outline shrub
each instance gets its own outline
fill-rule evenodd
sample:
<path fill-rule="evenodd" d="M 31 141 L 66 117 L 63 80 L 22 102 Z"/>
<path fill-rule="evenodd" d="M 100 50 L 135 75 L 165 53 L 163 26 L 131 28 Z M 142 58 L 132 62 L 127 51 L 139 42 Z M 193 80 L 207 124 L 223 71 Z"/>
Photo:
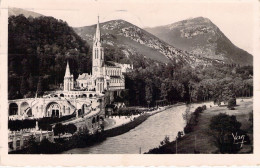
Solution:
<path fill-rule="evenodd" d="M 64 133 L 65 132 L 64 127 L 61 123 L 57 123 L 59 124 L 56 124 L 53 130 L 54 130 L 54 135 L 59 135 Z"/>
<path fill-rule="evenodd" d="M 170 139 L 169 136 L 165 136 L 164 140 L 160 142 L 160 146 L 168 145 L 170 143 Z"/>
<path fill-rule="evenodd" d="M 64 131 L 68 133 L 74 134 L 77 130 L 77 127 L 73 124 L 67 124 L 69 125 L 64 125 Z"/>
<path fill-rule="evenodd" d="M 202 113 L 203 109 L 203 108 L 199 106 L 199 108 L 198 106 L 195 110 L 195 113 Z"/>
<path fill-rule="evenodd" d="M 118 112 L 113 114 L 113 115 L 126 116 L 139 114 L 143 112 L 141 109 L 137 109 L 136 107 L 123 107 L 125 108 L 121 108 L 117 111 Z"/>
<path fill-rule="evenodd" d="M 177 135 L 177 139 L 180 139 L 183 135 L 183 131 L 179 131 Z"/>
<path fill-rule="evenodd" d="M 220 152 L 223 153 L 234 153 L 238 152 L 240 148 L 239 149 L 240 144 L 235 144 L 233 139 L 232 134 L 240 133 L 241 132 L 240 127 L 241 127 L 241 123 L 237 121 L 236 117 L 232 115 L 232 116 L 222 113 L 219 114 L 211 118 L 210 124 L 209 126 L 212 131 L 212 134 L 215 139 L 215 143 L 216 147 L 218 147 Z"/>
<path fill-rule="evenodd" d="M 234 98 L 232 98 L 228 100 L 228 106 L 226 106 L 230 109 L 235 106 L 236 106 L 236 99 Z"/>
<path fill-rule="evenodd" d="M 34 128 L 35 128 L 36 124 L 36 120 L 34 119 L 27 119 L 23 120 L 9 120 L 8 123 L 8 128 L 12 131 L 18 131 L 23 129 Z"/>
<path fill-rule="evenodd" d="M 70 119 L 76 117 L 76 116 L 75 112 L 74 114 L 60 117 L 61 118 L 53 117 L 55 118 L 51 117 L 46 117 L 39 119 L 39 128 L 43 130 L 50 130 L 52 129 L 51 124 L 62 122 Z"/>
<path fill-rule="evenodd" d="M 184 133 L 187 134 L 193 131 L 193 129 L 191 125 L 192 124 L 187 124 L 184 129 Z"/>

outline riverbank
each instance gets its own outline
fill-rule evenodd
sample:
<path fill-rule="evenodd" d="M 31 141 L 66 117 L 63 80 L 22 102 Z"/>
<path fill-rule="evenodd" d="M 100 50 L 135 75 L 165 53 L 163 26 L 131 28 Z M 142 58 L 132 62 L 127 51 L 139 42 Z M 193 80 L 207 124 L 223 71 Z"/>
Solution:
<path fill-rule="evenodd" d="M 186 110 L 186 104 L 178 105 L 174 104 L 175 107 L 171 106 L 165 110 L 161 109 L 157 111 L 150 111 L 146 113 L 150 115 L 147 119 L 137 126 L 130 130 L 117 136 L 109 137 L 108 136 L 106 140 L 89 147 L 83 148 L 76 148 L 62 153 L 73 154 L 138 154 L 144 152 L 148 152 L 152 148 L 156 147 L 161 140 L 167 135 L 169 135 L 171 140 L 174 140 L 179 130 L 183 130 L 185 123 L 183 119 L 182 113 Z"/>
<path fill-rule="evenodd" d="M 245 130 L 251 141 L 250 144 L 244 144 L 243 148 L 238 153 L 252 153 L 253 149 L 253 130 L 252 125 L 250 120 L 249 122 L 249 116 L 253 109 L 253 98 L 247 99 L 237 99 L 237 105 L 234 110 L 230 110 L 225 106 L 219 106 L 221 107 L 216 106 L 208 107 L 207 105 L 207 110 L 200 114 L 198 120 L 198 124 L 194 127 L 193 131 L 187 134 L 180 138 L 176 141 L 171 142 L 158 148 L 154 148 L 153 150 L 150 150 L 149 154 L 170 154 L 181 153 L 185 154 L 198 153 L 208 154 L 213 153 L 219 153 L 217 148 L 214 143 L 214 137 L 209 133 L 209 129 L 210 119 L 214 116 L 220 113 L 225 113 L 229 115 L 235 115 L 238 121 L 242 124 L 241 128 L 244 132 Z M 177 148 L 175 147 L 177 143 Z"/>
<path fill-rule="evenodd" d="M 121 120 L 122 119 L 126 122 L 121 122 L 120 124 L 105 130 L 103 133 L 105 137 L 111 137 L 120 135 L 129 131 L 132 129 L 133 129 L 142 123 L 151 116 L 164 111 L 171 108 L 182 105 L 184 105 L 184 103 L 178 103 L 174 105 L 172 105 L 161 107 L 156 110 L 149 112 L 145 112 L 144 114 L 138 115 L 131 117 L 131 121 L 130 119 L 126 119 L 125 121 L 124 116 L 121 116 Z M 113 120 L 113 118 L 108 118 L 111 120 Z M 116 120 L 113 122 L 117 122 Z M 112 122 L 114 121 L 109 121 Z"/>

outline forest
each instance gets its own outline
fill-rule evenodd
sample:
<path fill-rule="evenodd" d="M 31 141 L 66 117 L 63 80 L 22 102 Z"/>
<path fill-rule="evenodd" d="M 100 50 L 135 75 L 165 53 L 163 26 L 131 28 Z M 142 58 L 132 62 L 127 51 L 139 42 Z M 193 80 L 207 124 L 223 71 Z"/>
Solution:
<path fill-rule="evenodd" d="M 63 81 L 67 59 L 70 63 L 71 72 L 76 78 L 79 73 L 90 72 L 91 68 L 91 56 L 89 52 L 89 47 L 86 42 L 81 39 L 66 22 L 51 17 L 27 18 L 22 15 L 17 16 L 11 16 L 8 20 L 8 78 L 8 98 L 13 99 L 25 97 L 34 97 L 37 90 L 40 95 L 43 91 L 57 89 L 59 85 Z"/>
<path fill-rule="evenodd" d="M 253 96 L 253 66 L 246 66 L 242 67 L 235 65 L 216 64 L 212 66 L 199 66 L 195 68 L 192 68 L 188 65 L 179 65 L 175 63 L 170 63 L 166 65 L 160 64 L 151 64 L 144 68 L 137 68 L 132 72 L 126 75 L 126 88 L 129 90 L 125 94 L 129 99 L 128 103 L 131 105 L 150 106 L 154 106 L 160 102 L 165 102 L 168 104 L 172 104 L 178 102 L 186 102 L 184 103 L 212 100 L 216 103 L 225 102 L 234 97 L 240 97 Z"/>
<path fill-rule="evenodd" d="M 29 97 L 35 97 L 35 93 L 40 97 L 45 91 L 59 89 L 64 77 L 66 62 L 69 61 L 71 71 L 76 79 L 80 73 L 90 73 L 92 64 L 91 52 L 91 48 L 85 41 L 80 38 L 66 22 L 50 17 L 27 18 L 22 15 L 9 17 L 8 24 L 8 99 L 13 99 Z M 164 103 L 171 104 L 177 102 L 194 102 L 210 100 L 214 100 L 215 102 L 226 101 L 232 97 L 249 96 L 253 95 L 253 66 L 241 66 L 233 64 L 221 64 L 213 61 L 212 65 L 206 65 L 198 66 L 194 68 L 189 65 L 182 64 L 175 61 L 166 64 L 151 60 L 141 55 L 137 55 L 130 58 L 123 57 L 123 53 L 117 48 L 113 49 L 105 46 L 105 57 L 106 61 L 115 60 L 121 63 L 133 63 L 134 67 L 134 71 L 125 74 L 126 90 L 122 94 L 121 100 L 130 106 L 154 106 L 159 103 Z"/>

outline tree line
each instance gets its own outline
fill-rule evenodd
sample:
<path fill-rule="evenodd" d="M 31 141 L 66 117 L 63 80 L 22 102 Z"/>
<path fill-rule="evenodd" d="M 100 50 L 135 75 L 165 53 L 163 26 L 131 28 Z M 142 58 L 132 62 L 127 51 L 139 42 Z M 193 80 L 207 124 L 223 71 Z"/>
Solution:
<path fill-rule="evenodd" d="M 126 103 L 130 105 L 153 106 L 157 105 L 159 101 L 168 103 L 169 104 L 177 102 L 188 102 L 186 103 L 213 100 L 215 103 L 226 102 L 230 99 L 236 97 L 246 97 L 253 96 L 253 66 L 233 66 L 218 64 L 211 66 L 199 66 L 194 68 L 187 65 L 181 65 L 172 61 L 166 65 L 160 64 L 151 64 L 143 68 L 137 68 L 132 72 L 126 74 L 126 87 L 128 90 L 126 98 L 128 98 Z"/>

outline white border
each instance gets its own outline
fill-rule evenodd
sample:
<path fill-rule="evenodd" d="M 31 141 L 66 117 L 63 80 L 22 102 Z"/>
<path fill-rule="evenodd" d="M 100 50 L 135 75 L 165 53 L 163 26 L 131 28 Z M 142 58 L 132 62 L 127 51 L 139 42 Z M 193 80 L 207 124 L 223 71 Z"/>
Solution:
<path fill-rule="evenodd" d="M 227 2 L 231 3 L 234 2 L 243 2 L 248 1 L 254 5 L 255 21 L 254 54 L 254 110 L 254 154 L 201 154 L 197 155 L 193 154 L 159 155 L 119 154 L 108 155 L 106 154 L 80 154 L 68 155 L 64 154 L 58 155 L 8 155 L 7 152 L 7 115 L 6 111 L 7 107 L 7 39 L 7 23 L 8 13 L 7 9 L 9 1 L 5 0 L 1 2 L 0 25 L 0 36 L 1 40 L 0 47 L 0 101 L 0 136 L 1 134 L 0 143 L 0 165 L 17 166 L 87 166 L 85 165 L 92 166 L 168 166 L 172 165 L 179 166 L 189 166 L 193 165 L 200 166 L 216 166 L 231 165 L 235 166 L 242 165 L 260 165 L 260 155 L 259 151 L 260 141 L 259 137 L 260 135 L 260 126 L 259 109 L 260 103 L 258 103 L 260 95 L 260 85 L 259 76 L 260 66 L 257 64 L 260 62 L 259 57 L 259 53 L 260 47 L 259 42 L 260 36 L 259 32 L 260 28 L 259 23 L 259 2 L 256 0 L 232 0 L 220 1 L 224 3 Z M 147 0 L 131 0 L 137 3 L 141 1 L 147 2 Z M 123 2 L 123 0 L 109 0 L 115 2 Z M 54 0 L 57 2 L 62 3 L 60 0 Z M 209 0 L 205 2 L 213 2 L 213 0 Z M 169 0 L 165 0 L 167 3 Z M 205 1 L 199 1 L 204 3 Z"/>

